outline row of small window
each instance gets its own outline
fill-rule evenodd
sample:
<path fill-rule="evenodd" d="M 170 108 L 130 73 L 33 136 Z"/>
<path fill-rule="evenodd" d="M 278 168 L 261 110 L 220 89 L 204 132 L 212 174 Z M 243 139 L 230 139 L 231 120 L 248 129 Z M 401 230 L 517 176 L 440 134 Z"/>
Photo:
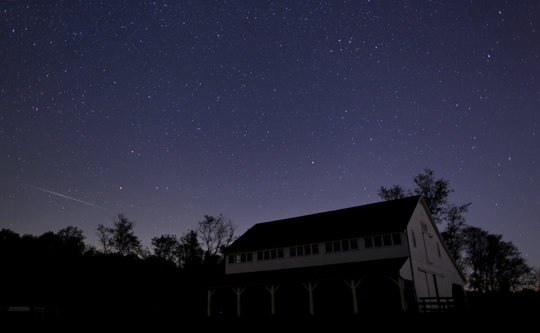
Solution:
<path fill-rule="evenodd" d="M 251 253 L 244 253 L 240 254 L 228 255 L 228 263 L 233 264 L 231 263 L 249 262 L 253 261 L 253 254 Z"/>
<path fill-rule="evenodd" d="M 289 253 L 291 257 L 307 255 L 315 254 L 319 254 L 319 245 L 317 244 L 308 245 L 289 248 Z M 267 260 L 280 258 L 284 258 L 284 253 L 283 249 L 272 249 L 274 250 L 257 251 L 257 261 Z M 228 255 L 228 262 L 231 263 L 249 262 L 253 261 L 253 253 L 241 253 L 243 254 Z"/>
<path fill-rule="evenodd" d="M 391 234 L 368 237 L 364 238 L 366 248 L 385 246 L 398 245 L 402 244 L 400 233 Z M 342 241 L 326 242 L 325 245 L 325 249 L 326 253 L 354 250 L 359 249 L 358 239 L 351 239 Z M 289 253 L 290 257 L 319 254 L 319 244 L 312 244 L 310 245 L 298 246 L 289 248 Z M 257 261 L 275 259 L 284 257 L 284 249 L 272 249 L 274 250 L 257 251 Z M 229 255 L 228 263 L 253 262 L 253 253 L 243 253 L 241 254 Z M 415 240 L 413 234 L 413 240 Z"/>
<path fill-rule="evenodd" d="M 402 244 L 401 238 L 401 234 L 397 233 L 395 234 L 390 234 L 370 237 L 366 237 L 364 238 L 365 242 L 365 246 L 366 248 L 375 247 L 385 246 L 398 245 Z"/>
<path fill-rule="evenodd" d="M 274 250 L 257 251 L 257 261 L 267 260 L 280 258 L 284 258 L 284 249 L 272 249 Z M 253 253 L 248 253 L 234 254 L 228 256 L 228 263 L 230 264 L 234 263 L 249 262 L 253 261 Z"/>
<path fill-rule="evenodd" d="M 265 260 L 280 258 L 284 258 L 284 250 L 282 249 L 275 249 L 271 250 L 259 251 L 257 253 L 257 259 L 258 261 Z"/>
<path fill-rule="evenodd" d="M 319 254 L 319 245 L 317 244 L 310 244 L 312 245 L 307 245 L 294 247 L 290 247 L 289 249 L 290 255 L 291 257 L 315 254 Z"/>
<path fill-rule="evenodd" d="M 326 253 L 343 251 L 354 250 L 358 249 L 358 239 L 348 239 L 350 240 L 346 240 L 330 242 L 325 243 L 325 249 Z"/>

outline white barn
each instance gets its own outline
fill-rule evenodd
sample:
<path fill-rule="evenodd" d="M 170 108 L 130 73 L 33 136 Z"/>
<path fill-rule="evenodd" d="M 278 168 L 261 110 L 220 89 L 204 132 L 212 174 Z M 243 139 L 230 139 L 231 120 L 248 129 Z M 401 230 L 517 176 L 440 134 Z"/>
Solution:
<path fill-rule="evenodd" d="M 340 309 L 356 313 L 364 309 L 391 307 L 404 311 L 425 311 L 453 306 L 455 300 L 464 300 L 464 290 L 465 278 L 448 251 L 422 197 L 416 196 L 406 198 L 276 221 L 256 224 L 226 249 L 226 277 L 208 288 L 208 315 L 211 315 L 214 291 L 221 289 L 233 289 L 236 300 L 235 305 L 237 315 L 241 315 L 243 307 L 253 311 L 260 305 L 274 314 L 279 310 L 281 304 L 295 303 L 292 294 L 304 299 L 305 308 L 313 315 L 316 307 L 331 310 Z M 250 297 L 246 297 L 249 290 L 253 290 Z M 340 303 L 347 303 L 347 310 Z M 278 302 L 277 297 L 286 301 Z"/>

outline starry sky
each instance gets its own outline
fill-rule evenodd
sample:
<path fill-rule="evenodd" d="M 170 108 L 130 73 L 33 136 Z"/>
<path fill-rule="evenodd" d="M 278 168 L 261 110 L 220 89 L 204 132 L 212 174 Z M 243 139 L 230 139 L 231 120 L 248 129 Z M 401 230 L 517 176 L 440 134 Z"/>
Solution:
<path fill-rule="evenodd" d="M 540 107 L 540 1 L 39 1 L 2 1 L 0 5 L 0 228 L 37 235 L 72 225 L 83 229 L 88 243 L 97 245 L 96 230 L 98 223 L 110 224 L 119 212 L 136 223 L 135 232 L 148 246 L 152 237 L 167 234 L 181 235 L 208 215 L 225 214 L 239 225 L 239 235 L 256 223 L 378 202 L 377 188 L 398 184 L 411 189 L 413 177 L 428 167 L 449 181 L 454 190 L 449 200 L 457 204 L 472 202 L 466 221 L 515 243 L 531 266 L 540 267 L 540 170 Z"/>

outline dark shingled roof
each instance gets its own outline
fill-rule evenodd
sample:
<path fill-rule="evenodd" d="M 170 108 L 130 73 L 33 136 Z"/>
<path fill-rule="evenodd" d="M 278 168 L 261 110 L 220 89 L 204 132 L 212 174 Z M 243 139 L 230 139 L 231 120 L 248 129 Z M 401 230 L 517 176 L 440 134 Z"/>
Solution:
<path fill-rule="evenodd" d="M 254 251 L 266 249 L 277 248 L 351 238 L 398 232 L 405 230 L 419 201 L 422 196 L 414 196 L 401 199 L 371 204 L 332 211 L 269 222 L 256 224 L 229 246 L 225 253 Z"/>

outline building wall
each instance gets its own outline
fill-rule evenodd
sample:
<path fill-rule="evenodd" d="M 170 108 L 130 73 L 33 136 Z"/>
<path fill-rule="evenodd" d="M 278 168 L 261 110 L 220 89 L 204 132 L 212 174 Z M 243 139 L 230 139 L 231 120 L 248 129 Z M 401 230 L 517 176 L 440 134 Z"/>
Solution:
<path fill-rule="evenodd" d="M 400 272 L 403 278 L 414 280 L 416 289 L 417 297 L 437 297 L 437 290 L 439 297 L 452 297 L 452 284 L 464 285 L 464 283 L 457 269 L 445 248 L 441 237 L 437 227 L 432 221 L 423 205 L 419 204 L 413 214 L 408 226 L 407 233 L 408 240 L 410 247 L 411 256 Z"/>
<path fill-rule="evenodd" d="M 279 258 L 264 260 L 258 260 L 257 255 L 257 251 L 252 252 L 252 261 L 233 263 L 229 263 L 228 257 L 226 263 L 226 274 L 253 272 L 305 267 L 357 262 L 390 258 L 408 256 L 408 251 L 406 245 L 406 237 L 404 233 L 399 233 L 399 237 L 401 244 L 394 245 L 394 241 L 389 245 L 366 247 L 365 238 L 352 238 L 357 240 L 358 245 L 358 249 L 351 249 L 343 251 L 331 252 L 327 252 L 325 243 L 318 243 L 319 253 L 317 254 L 290 256 L 290 247 L 283 248 L 283 258 Z M 294 246 L 312 245 L 314 244 L 295 244 Z M 331 240 L 334 241 L 345 241 L 343 240 Z M 383 235 L 373 235 L 377 237 Z"/>

